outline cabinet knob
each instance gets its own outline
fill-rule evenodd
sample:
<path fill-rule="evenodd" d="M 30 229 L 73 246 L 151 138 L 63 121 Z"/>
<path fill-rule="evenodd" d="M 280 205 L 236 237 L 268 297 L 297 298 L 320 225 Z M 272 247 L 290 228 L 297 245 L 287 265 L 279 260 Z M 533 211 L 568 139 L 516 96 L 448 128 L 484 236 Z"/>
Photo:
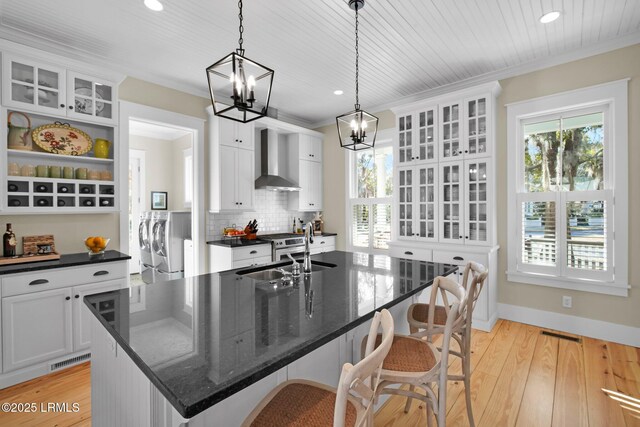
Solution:
<path fill-rule="evenodd" d="M 75 298 L 78 299 L 79 297 L 78 293 L 77 295 L 76 293 Z"/>
<path fill-rule="evenodd" d="M 242 205 L 244 203 L 240 202 L 239 205 Z"/>
<path fill-rule="evenodd" d="M 71 110 L 73 110 L 73 106 L 71 105 L 67 107 Z"/>
<path fill-rule="evenodd" d="M 469 236 L 465 236 L 465 239 L 469 239 Z"/>
<path fill-rule="evenodd" d="M 71 297 L 70 296 L 66 296 L 65 299 L 66 301 L 67 299 L 67 301 L 71 299 Z"/>
<path fill-rule="evenodd" d="M 60 104 L 60 107 L 63 108 L 65 107 L 65 104 Z"/>
<path fill-rule="evenodd" d="M 465 150 L 465 153 L 469 153 L 469 151 L 467 150 Z"/>
<path fill-rule="evenodd" d="M 459 236 L 459 239 L 462 239 L 463 237 L 464 236 Z"/>
<path fill-rule="evenodd" d="M 462 154 L 463 152 L 464 151 L 460 150 L 459 149 L 458 154 Z"/>

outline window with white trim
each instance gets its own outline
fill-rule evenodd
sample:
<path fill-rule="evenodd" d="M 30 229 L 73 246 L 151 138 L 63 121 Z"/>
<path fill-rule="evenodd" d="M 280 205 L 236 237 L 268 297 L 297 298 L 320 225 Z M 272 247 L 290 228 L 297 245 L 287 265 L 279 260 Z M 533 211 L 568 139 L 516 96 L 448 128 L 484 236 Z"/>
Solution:
<path fill-rule="evenodd" d="M 376 142 L 375 148 L 350 153 L 349 168 L 351 175 L 349 192 L 348 219 L 350 234 L 349 242 L 352 250 L 371 253 L 387 251 L 391 236 L 391 221 L 393 181 L 393 149 L 390 141 L 383 143 Z"/>
<path fill-rule="evenodd" d="M 509 180 L 510 184 L 509 205 L 509 280 L 620 295 L 626 295 L 627 283 L 627 181 L 627 108 L 626 93 L 627 81 L 622 81 L 537 99 L 508 106 L 509 146 Z M 616 237 L 615 230 L 622 230 Z"/>

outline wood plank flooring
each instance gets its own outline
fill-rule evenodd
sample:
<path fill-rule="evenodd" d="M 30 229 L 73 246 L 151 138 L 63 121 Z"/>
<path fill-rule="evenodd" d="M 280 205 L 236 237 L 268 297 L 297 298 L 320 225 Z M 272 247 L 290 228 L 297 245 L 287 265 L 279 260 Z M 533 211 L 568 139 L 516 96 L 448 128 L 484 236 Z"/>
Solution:
<path fill-rule="evenodd" d="M 481 426 L 543 426 L 640 427 L 640 419 L 603 393 L 601 388 L 617 391 L 640 399 L 640 349 L 585 337 L 578 343 L 541 334 L 542 328 L 501 320 L 490 333 L 474 331 L 472 341 L 472 403 L 476 425 Z M 86 363 L 9 388 L 0 391 L 0 402 L 79 403 L 79 412 L 53 413 L 0 413 L 0 426 L 90 426 L 90 364 Z M 414 402 L 408 414 L 404 413 L 404 399 L 392 396 L 375 415 L 375 427 L 427 425 L 424 405 Z M 447 392 L 447 426 L 468 426 L 463 382 L 449 382 Z M 461 366 L 458 358 L 452 357 L 450 365 L 451 372 L 460 372 Z"/>

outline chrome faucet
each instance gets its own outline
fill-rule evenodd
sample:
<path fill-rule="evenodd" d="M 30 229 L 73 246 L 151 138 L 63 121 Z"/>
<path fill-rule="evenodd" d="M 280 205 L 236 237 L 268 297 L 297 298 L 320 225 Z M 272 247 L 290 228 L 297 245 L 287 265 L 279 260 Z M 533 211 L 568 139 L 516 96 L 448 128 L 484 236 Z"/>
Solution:
<path fill-rule="evenodd" d="M 305 228 L 304 240 L 305 240 L 304 260 L 303 263 L 303 273 L 311 273 L 312 269 L 312 266 L 310 258 L 310 251 L 309 244 L 313 242 L 313 222 L 309 222 Z"/>

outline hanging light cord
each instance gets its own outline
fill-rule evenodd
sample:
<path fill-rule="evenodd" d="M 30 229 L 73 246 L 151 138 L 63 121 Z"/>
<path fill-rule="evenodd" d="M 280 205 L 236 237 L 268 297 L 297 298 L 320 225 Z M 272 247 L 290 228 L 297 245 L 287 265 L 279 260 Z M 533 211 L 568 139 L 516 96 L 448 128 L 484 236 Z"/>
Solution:
<path fill-rule="evenodd" d="M 359 22 L 358 7 L 358 3 L 356 2 L 355 12 L 356 16 L 355 25 L 355 45 L 356 59 L 355 63 L 356 65 L 355 69 L 356 73 L 355 74 L 356 96 L 356 100 L 355 109 L 358 110 L 360 109 L 359 98 L 359 47 L 358 24 Z"/>
<path fill-rule="evenodd" d="M 238 41 L 239 45 L 239 49 L 237 49 L 237 52 L 242 56 L 244 56 L 244 50 L 242 46 L 243 44 L 243 33 L 244 29 L 243 24 L 243 15 L 242 11 L 243 5 L 242 0 L 239 0 L 238 4 L 239 10 L 239 39 Z"/>

